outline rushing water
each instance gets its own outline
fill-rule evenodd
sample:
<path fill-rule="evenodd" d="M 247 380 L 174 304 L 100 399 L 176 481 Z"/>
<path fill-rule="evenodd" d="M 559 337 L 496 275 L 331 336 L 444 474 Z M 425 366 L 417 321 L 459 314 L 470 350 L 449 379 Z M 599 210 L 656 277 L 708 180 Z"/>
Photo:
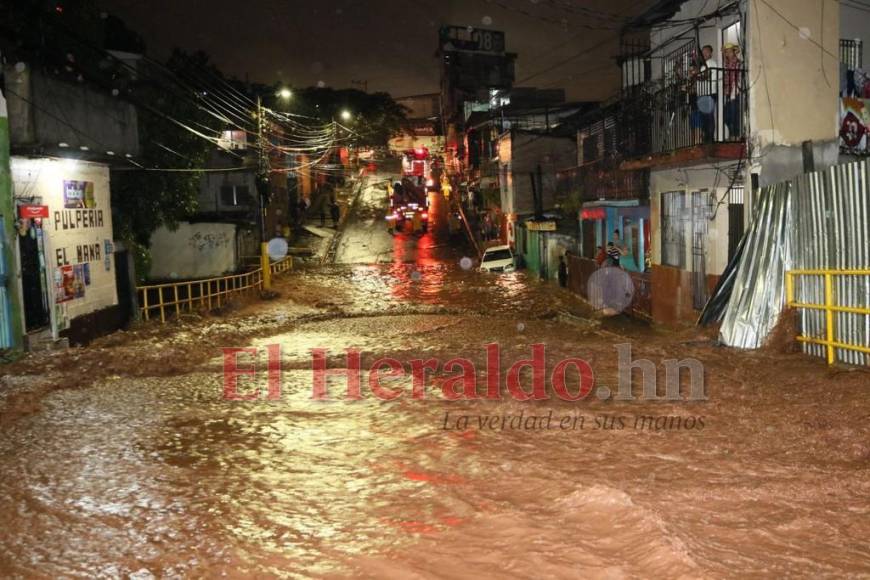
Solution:
<path fill-rule="evenodd" d="M 438 396 L 439 377 L 433 379 L 424 399 L 381 400 L 370 395 L 364 375 L 363 400 L 344 400 L 345 381 L 332 379 L 329 401 L 312 401 L 311 348 L 328 348 L 330 369 L 342 366 L 346 347 L 363 350 L 363 369 L 381 355 L 399 359 L 468 357 L 483 374 L 485 343 L 500 343 L 504 367 L 530 354 L 530 344 L 546 343 L 550 362 L 572 355 L 589 359 L 600 381 L 613 385 L 616 334 L 559 320 L 558 312 L 583 313 L 583 306 L 568 294 L 516 274 L 492 278 L 457 266 L 461 253 L 430 254 L 422 238 L 413 257 L 384 264 L 339 266 L 303 276 L 339 314 L 328 319 L 298 324 L 289 332 L 254 339 L 254 346 L 280 344 L 283 368 L 279 401 L 225 401 L 219 345 L 214 345 L 214 359 L 179 376 L 139 379 L 116 377 L 82 389 L 59 389 L 42 399 L 40 409 L 3 427 L 0 443 L 0 574 L 4 577 L 184 577 L 557 578 L 869 576 L 870 488 L 866 398 L 840 392 L 836 381 L 821 389 L 796 379 L 818 370 L 817 363 L 794 357 L 787 362 L 795 376 L 766 359 L 701 349 L 688 352 L 707 364 L 710 400 L 697 403 L 622 403 L 591 398 L 581 402 L 447 401 Z M 634 329 L 636 351 L 657 361 L 673 347 L 650 330 Z M 519 414 L 543 418 L 552 413 L 554 426 L 567 417 L 568 428 L 511 428 Z M 681 428 L 636 429 L 637 416 L 677 417 Z"/>

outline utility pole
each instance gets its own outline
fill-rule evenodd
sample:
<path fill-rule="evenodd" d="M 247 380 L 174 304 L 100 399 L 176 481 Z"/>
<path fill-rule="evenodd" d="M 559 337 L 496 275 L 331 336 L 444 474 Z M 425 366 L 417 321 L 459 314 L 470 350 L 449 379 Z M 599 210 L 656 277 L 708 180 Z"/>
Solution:
<path fill-rule="evenodd" d="M 257 126 L 258 148 L 258 169 L 256 179 L 256 184 L 258 196 L 258 218 L 260 234 L 260 258 L 262 274 L 263 290 L 271 290 L 271 277 L 270 262 L 266 237 L 266 203 L 270 182 L 270 172 L 269 161 L 266 146 L 264 111 L 261 96 L 257 94 Z"/>

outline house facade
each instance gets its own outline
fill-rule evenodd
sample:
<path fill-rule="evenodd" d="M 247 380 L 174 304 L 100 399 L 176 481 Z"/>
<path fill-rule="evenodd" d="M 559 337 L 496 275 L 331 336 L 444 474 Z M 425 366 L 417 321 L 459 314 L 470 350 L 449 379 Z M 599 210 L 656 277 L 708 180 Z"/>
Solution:
<path fill-rule="evenodd" d="M 607 242 L 616 241 L 627 250 L 626 268 L 646 275 L 650 316 L 659 323 L 674 324 L 694 322 L 735 252 L 753 212 L 753 191 L 807 171 L 820 170 L 837 163 L 843 150 L 843 123 L 846 98 L 856 100 L 863 54 L 862 39 L 841 39 L 841 27 L 855 35 L 870 28 L 870 14 L 827 0 L 737 0 L 713 5 L 702 0 L 660 2 L 623 31 L 621 62 L 623 85 L 618 98 L 597 116 L 590 116 L 578 131 L 578 167 L 563 178 L 582 204 L 581 254 L 588 260 Z M 866 119 L 860 111 L 853 118 Z M 842 64 L 845 55 L 854 59 Z"/>
<path fill-rule="evenodd" d="M 8 105 L 13 228 L 10 252 L 12 259 L 6 278 L 7 287 L 14 286 L 22 301 L 16 326 L 26 347 L 41 348 L 65 339 L 72 343 L 82 343 L 123 326 L 131 316 L 131 285 L 126 252 L 119 252 L 113 239 L 110 168 L 129 165 L 139 152 L 137 116 L 134 107 L 81 83 L 20 63 L 4 68 L 4 92 Z"/>

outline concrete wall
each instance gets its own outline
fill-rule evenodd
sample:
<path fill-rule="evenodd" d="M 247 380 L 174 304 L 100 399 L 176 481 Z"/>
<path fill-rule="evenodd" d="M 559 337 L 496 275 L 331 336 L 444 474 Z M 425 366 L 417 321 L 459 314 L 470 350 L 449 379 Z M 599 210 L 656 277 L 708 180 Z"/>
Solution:
<path fill-rule="evenodd" d="M 503 177 L 500 181 L 503 212 L 521 215 L 534 213 L 534 202 L 530 174 L 536 171 L 540 164 L 543 195 L 543 207 L 545 211 L 554 209 L 556 202 L 556 172 L 576 166 L 576 141 L 572 138 L 560 138 L 543 135 L 518 132 L 513 132 L 503 136 L 499 143 L 499 166 Z"/>
<path fill-rule="evenodd" d="M 651 316 L 656 322 L 669 325 L 690 324 L 696 321 L 698 314 L 693 307 L 693 227 L 690 213 L 684 223 L 684 269 L 662 264 L 661 198 L 663 192 L 682 191 L 688 194 L 699 190 L 709 202 L 710 212 L 706 221 L 705 254 L 704 264 L 707 295 L 711 293 L 728 262 L 728 231 L 729 227 L 728 200 L 729 177 L 710 164 L 684 169 L 675 169 L 651 171 L 650 178 L 651 259 L 652 263 L 651 284 Z"/>
<path fill-rule="evenodd" d="M 205 172 L 200 181 L 197 212 L 202 213 L 224 213 L 244 216 L 246 214 L 256 215 L 256 204 L 257 194 L 254 171 L 230 171 L 226 172 Z M 221 201 L 221 188 L 226 185 L 239 186 L 247 186 L 252 201 L 250 205 L 242 206 L 232 206 L 224 205 Z"/>
<path fill-rule="evenodd" d="M 197 279 L 218 276 L 237 270 L 237 260 L 236 225 L 221 223 L 190 223 L 182 222 L 175 231 L 162 227 L 151 235 L 152 266 L 147 278 L 154 280 L 179 279 Z"/>
<path fill-rule="evenodd" d="M 112 236 L 112 222 L 110 204 L 109 171 L 107 165 L 77 161 L 43 158 L 36 159 L 12 157 L 12 168 L 14 195 L 17 203 L 31 205 L 48 205 L 49 217 L 42 220 L 42 229 L 44 233 L 44 255 L 52 326 L 55 333 L 66 329 L 75 318 L 117 305 L 117 296 Z M 76 276 L 81 283 L 79 295 L 70 298 L 62 288 L 65 274 Z M 88 192 L 80 204 L 76 201 L 75 192 Z M 71 182 L 77 182 L 78 186 L 70 186 Z"/>
<path fill-rule="evenodd" d="M 79 151 L 82 146 L 87 147 L 89 154 L 105 155 L 110 150 L 117 158 L 127 154 L 135 156 L 139 154 L 139 137 L 136 110 L 129 103 L 83 84 L 74 84 L 32 69 L 28 65 L 20 70 L 14 66 L 6 66 L 4 70 L 9 108 L 11 141 L 13 149 L 37 147 L 49 150 L 57 150 L 60 143 L 65 143 L 68 150 Z"/>
<path fill-rule="evenodd" d="M 748 0 L 748 22 L 746 27 L 748 50 L 748 81 L 750 85 L 750 124 L 752 128 L 754 145 L 759 149 L 779 145 L 799 147 L 804 140 L 825 141 L 836 140 L 838 119 L 840 15 L 838 2 L 830 0 Z"/>
<path fill-rule="evenodd" d="M 720 275 L 727 265 L 728 257 L 728 199 L 727 194 L 730 183 L 728 176 L 710 165 L 693 167 L 688 170 L 676 169 L 652 171 L 650 175 L 650 185 L 651 255 L 653 264 L 661 264 L 661 196 L 662 192 L 681 191 L 688 193 L 706 190 L 706 195 L 711 199 L 714 209 L 718 202 L 722 201 L 717 210 L 713 209 L 715 217 L 707 222 L 706 255 L 705 265 L 707 274 Z M 687 223 L 685 265 L 691 271 L 692 255 L 691 223 Z"/>
<path fill-rule="evenodd" d="M 408 109 L 407 116 L 410 119 L 426 119 L 440 115 L 440 93 L 434 93 L 432 94 L 424 94 L 401 97 L 397 97 L 395 101 Z"/>

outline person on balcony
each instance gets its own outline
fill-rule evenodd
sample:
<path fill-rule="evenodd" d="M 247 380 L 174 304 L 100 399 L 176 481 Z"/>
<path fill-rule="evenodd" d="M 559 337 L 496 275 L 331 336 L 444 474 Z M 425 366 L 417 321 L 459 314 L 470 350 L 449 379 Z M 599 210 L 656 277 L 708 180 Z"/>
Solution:
<path fill-rule="evenodd" d="M 696 95 L 695 108 L 692 116 L 693 144 L 708 143 L 713 141 L 715 130 L 715 117 L 717 94 L 717 87 L 719 83 L 719 64 L 713 57 L 713 49 L 711 45 L 703 45 L 699 65 L 694 71 L 695 91 Z"/>
<path fill-rule="evenodd" d="M 735 140 L 741 138 L 742 110 L 740 97 L 741 93 L 741 76 L 742 66 L 738 44 L 726 43 L 723 47 L 723 65 L 724 69 L 723 90 L 725 96 L 724 113 L 724 120 L 728 133 L 728 140 Z"/>

